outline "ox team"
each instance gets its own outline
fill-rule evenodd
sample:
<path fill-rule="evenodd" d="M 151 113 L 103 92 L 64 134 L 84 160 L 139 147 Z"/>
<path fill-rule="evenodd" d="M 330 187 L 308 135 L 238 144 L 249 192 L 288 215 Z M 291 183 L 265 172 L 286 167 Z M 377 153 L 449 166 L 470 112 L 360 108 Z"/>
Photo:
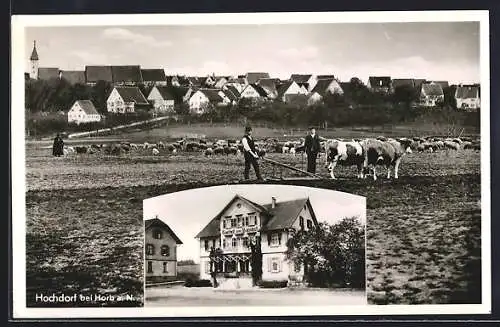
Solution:
<path fill-rule="evenodd" d="M 334 173 L 334 169 L 337 164 L 348 166 L 357 166 L 357 178 L 364 178 L 371 171 L 374 180 L 377 180 L 376 166 L 381 165 L 387 167 L 387 178 L 391 178 L 391 170 L 394 170 L 394 178 L 398 179 L 398 174 L 399 166 L 404 155 L 412 152 L 410 147 L 412 143 L 410 139 L 402 138 L 397 140 L 381 138 L 375 139 L 370 139 L 360 140 L 362 141 L 354 140 L 350 141 L 332 140 L 325 141 L 326 161 L 326 166 L 329 170 L 332 178 L 335 179 Z"/>

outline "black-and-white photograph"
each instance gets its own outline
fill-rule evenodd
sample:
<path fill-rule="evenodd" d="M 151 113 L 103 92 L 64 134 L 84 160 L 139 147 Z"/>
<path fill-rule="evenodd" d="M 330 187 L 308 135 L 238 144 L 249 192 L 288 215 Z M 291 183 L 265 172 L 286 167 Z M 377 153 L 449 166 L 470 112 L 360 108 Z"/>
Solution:
<path fill-rule="evenodd" d="M 18 125 L 24 125 L 15 136 L 21 145 L 12 151 L 19 160 L 17 177 L 25 213 L 15 221 L 25 241 L 25 266 L 16 266 L 25 283 L 20 301 L 28 307 L 176 307 L 285 305 L 289 306 L 356 305 L 392 309 L 388 304 L 408 305 L 469 304 L 477 313 L 489 305 L 489 217 L 490 194 L 484 180 L 489 174 L 489 101 L 488 15 L 479 13 L 427 12 L 423 18 L 410 12 L 395 15 L 373 13 L 374 19 L 331 13 L 292 16 L 285 14 L 203 15 L 141 16 L 127 25 L 129 15 L 90 18 L 60 17 L 17 20 L 14 68 L 13 98 Z M 353 198 L 356 213 L 344 200 Z"/>
<path fill-rule="evenodd" d="M 365 278 L 365 245 L 366 199 L 360 196 L 328 190 L 296 186 L 251 184 L 217 186 L 172 193 L 144 200 L 145 248 L 145 273 L 146 279 L 145 306 L 267 306 L 297 306 L 366 305 Z M 203 205 L 193 206 L 193 199 L 206 199 Z"/>

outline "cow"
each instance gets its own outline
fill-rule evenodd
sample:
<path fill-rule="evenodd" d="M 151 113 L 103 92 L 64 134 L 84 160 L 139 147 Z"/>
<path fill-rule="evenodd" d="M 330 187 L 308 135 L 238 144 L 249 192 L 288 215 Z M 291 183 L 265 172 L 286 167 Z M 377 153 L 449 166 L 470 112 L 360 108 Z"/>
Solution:
<path fill-rule="evenodd" d="M 348 142 L 337 140 L 329 140 L 325 142 L 326 162 L 326 168 L 330 171 L 330 175 L 332 179 L 336 179 L 334 173 L 334 169 L 338 163 L 344 166 L 349 166 L 356 165 L 358 174 L 357 175 L 358 178 L 364 178 L 364 174 L 363 167 L 365 160 L 365 154 L 361 144 L 359 142 L 353 141 Z"/>
<path fill-rule="evenodd" d="M 391 168 L 394 169 L 394 178 L 398 179 L 399 166 L 403 157 L 407 153 L 412 153 L 410 146 L 411 146 L 412 140 L 404 138 L 399 140 L 391 139 L 387 139 L 386 141 L 382 141 L 375 139 L 369 139 L 362 141 L 362 146 L 366 152 L 364 166 L 365 174 L 368 174 L 369 169 L 371 168 L 373 175 L 373 179 L 377 180 L 376 165 L 382 165 L 387 168 L 387 178 L 391 179 Z"/>
<path fill-rule="evenodd" d="M 160 152 L 159 151 L 156 147 L 152 149 L 152 153 L 154 156 L 159 155 Z"/>

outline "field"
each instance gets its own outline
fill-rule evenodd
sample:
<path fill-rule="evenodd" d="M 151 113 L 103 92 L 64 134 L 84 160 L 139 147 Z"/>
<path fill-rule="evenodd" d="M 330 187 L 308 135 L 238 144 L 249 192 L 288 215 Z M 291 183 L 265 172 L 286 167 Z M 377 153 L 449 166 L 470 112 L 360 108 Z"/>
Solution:
<path fill-rule="evenodd" d="M 149 197 L 187 189 L 238 182 L 242 179 L 243 157 L 236 156 L 205 157 L 201 154 L 186 154 L 153 156 L 147 151 L 118 156 L 95 154 L 74 155 L 64 158 L 53 158 L 44 143 L 27 145 L 26 161 L 27 251 L 27 301 L 29 306 L 42 306 L 34 301 L 35 293 L 88 293 L 133 295 L 134 300 L 121 302 L 83 303 L 79 305 L 143 305 L 142 224 L 142 200 Z M 400 166 L 400 180 L 385 180 L 383 171 L 379 180 L 356 180 L 353 168 L 338 167 L 336 181 L 322 180 L 268 181 L 263 183 L 291 184 L 332 189 L 367 196 L 367 285 L 369 302 L 377 304 L 398 303 L 480 303 L 480 174 L 479 153 L 471 150 L 408 154 Z M 303 168 L 305 159 L 300 155 L 268 154 L 269 158 Z M 262 162 L 263 177 L 279 176 L 292 178 L 297 175 L 288 171 L 282 172 Z M 326 177 L 327 172 L 320 157 L 317 171 Z"/>

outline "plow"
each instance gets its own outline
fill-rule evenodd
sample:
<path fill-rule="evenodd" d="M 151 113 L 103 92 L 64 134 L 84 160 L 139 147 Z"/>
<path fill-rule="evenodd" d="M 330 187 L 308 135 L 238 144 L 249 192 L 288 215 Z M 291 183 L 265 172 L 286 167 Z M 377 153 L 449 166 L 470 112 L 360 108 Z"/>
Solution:
<path fill-rule="evenodd" d="M 332 180 L 318 174 L 309 172 L 305 170 L 286 164 L 277 161 L 262 157 L 261 161 L 268 164 L 273 167 L 271 180 L 320 180 Z M 301 176 L 287 177 L 283 177 L 283 171 L 287 170 L 292 171 L 296 173 L 300 173 Z"/>

